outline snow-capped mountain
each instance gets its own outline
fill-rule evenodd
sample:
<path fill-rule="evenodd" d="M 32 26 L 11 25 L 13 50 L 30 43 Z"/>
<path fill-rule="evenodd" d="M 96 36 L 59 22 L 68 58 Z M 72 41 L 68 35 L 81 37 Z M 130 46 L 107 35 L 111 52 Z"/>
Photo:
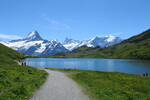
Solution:
<path fill-rule="evenodd" d="M 50 40 L 50 41 L 42 39 L 38 32 L 36 31 L 32 31 L 34 32 L 30 32 L 26 38 L 15 40 L 13 40 L 9 42 L 4 43 L 3 41 L 3 44 L 16 50 L 20 52 L 28 55 L 43 56 L 50 56 L 60 52 L 68 52 L 68 50 L 60 43 L 56 40 Z"/>
<path fill-rule="evenodd" d="M 70 39 L 66 37 L 65 42 L 64 40 L 63 46 L 67 49 L 71 51 L 78 47 L 78 46 L 80 43 L 80 41 L 76 40 Z"/>
<path fill-rule="evenodd" d="M 84 45 L 88 46 L 89 47 L 97 47 L 95 46 L 106 47 L 111 46 L 115 44 L 119 43 L 124 40 L 118 37 L 113 36 L 109 35 L 111 36 L 101 37 L 97 37 L 87 40 L 79 41 L 71 39 L 66 38 L 63 44 L 63 46 L 67 49 L 71 51 L 75 49 Z"/>
<path fill-rule="evenodd" d="M 88 40 L 78 41 L 80 40 L 75 40 L 67 38 L 65 40 L 63 44 L 63 45 L 59 42 L 56 40 L 51 40 L 49 41 L 42 38 L 41 37 L 37 31 L 32 31 L 34 32 L 30 32 L 26 38 L 21 39 L 13 40 L 9 42 L 4 42 L 0 41 L 0 43 L 1 43 L 16 50 L 20 52 L 28 55 L 43 56 L 49 56 L 54 55 L 60 52 L 68 52 L 73 50 L 84 45 L 88 46 L 89 47 L 97 47 L 95 46 L 106 47 L 111 46 L 115 44 L 119 43 L 124 40 L 118 37 L 113 36 L 101 37 L 96 37 Z"/>

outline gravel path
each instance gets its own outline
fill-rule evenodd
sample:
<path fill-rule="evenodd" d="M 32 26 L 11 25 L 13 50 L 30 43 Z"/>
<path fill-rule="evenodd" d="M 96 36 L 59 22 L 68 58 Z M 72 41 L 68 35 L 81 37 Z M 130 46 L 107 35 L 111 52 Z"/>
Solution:
<path fill-rule="evenodd" d="M 50 74 L 49 75 L 46 82 L 45 82 L 43 86 L 41 86 L 41 88 L 36 92 L 35 93 L 31 99 L 29 100 L 89 100 L 89 98 L 82 93 L 79 86 L 72 80 L 68 78 L 65 74 L 61 72 L 48 70 L 44 69 L 46 71 Z"/>

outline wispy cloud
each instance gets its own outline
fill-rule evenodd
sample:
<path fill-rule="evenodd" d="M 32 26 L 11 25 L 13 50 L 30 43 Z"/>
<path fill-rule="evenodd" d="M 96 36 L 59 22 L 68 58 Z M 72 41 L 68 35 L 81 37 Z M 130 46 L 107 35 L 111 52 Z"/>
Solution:
<path fill-rule="evenodd" d="M 23 38 L 15 35 L 10 35 L 0 34 L 0 38 L 3 39 L 18 39 Z"/>
<path fill-rule="evenodd" d="M 41 15 L 43 18 L 44 19 L 48 22 L 49 25 L 45 28 L 49 28 L 59 30 L 66 30 L 71 28 L 70 25 L 67 24 L 63 21 L 55 20 L 51 18 L 45 14 L 41 14 Z"/>
<path fill-rule="evenodd" d="M 120 35 L 125 33 L 123 32 L 119 32 L 115 33 L 110 34 L 112 35 Z"/>
<path fill-rule="evenodd" d="M 45 14 L 40 14 L 45 20 L 50 21 L 52 19 L 49 17 Z"/>
<path fill-rule="evenodd" d="M 66 30 L 70 28 L 70 26 L 59 21 L 55 20 L 51 20 L 50 23 L 51 24 L 51 28 L 61 30 Z"/>

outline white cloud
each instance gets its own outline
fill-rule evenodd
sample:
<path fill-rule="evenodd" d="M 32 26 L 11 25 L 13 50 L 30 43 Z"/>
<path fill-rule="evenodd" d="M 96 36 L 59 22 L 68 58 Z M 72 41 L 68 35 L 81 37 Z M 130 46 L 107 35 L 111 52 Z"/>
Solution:
<path fill-rule="evenodd" d="M 18 36 L 12 35 L 10 35 L 0 34 L 0 38 L 7 39 L 18 39 L 23 38 Z"/>
<path fill-rule="evenodd" d="M 66 30 L 71 28 L 69 25 L 62 21 L 54 20 L 50 18 L 50 17 L 45 14 L 41 14 L 41 15 L 48 23 L 49 25 L 45 28 L 49 28 L 59 30 Z"/>

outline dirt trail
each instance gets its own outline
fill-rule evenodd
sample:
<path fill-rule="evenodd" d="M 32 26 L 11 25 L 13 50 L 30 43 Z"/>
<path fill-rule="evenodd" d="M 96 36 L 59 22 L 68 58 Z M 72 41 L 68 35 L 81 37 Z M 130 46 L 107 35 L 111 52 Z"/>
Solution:
<path fill-rule="evenodd" d="M 72 80 L 68 78 L 65 74 L 61 72 L 48 70 L 44 69 L 46 71 L 49 73 L 47 80 L 40 89 L 36 92 L 35 93 L 31 99 L 29 100 L 89 100 L 89 98 L 81 92 L 81 90 L 79 86 Z"/>

